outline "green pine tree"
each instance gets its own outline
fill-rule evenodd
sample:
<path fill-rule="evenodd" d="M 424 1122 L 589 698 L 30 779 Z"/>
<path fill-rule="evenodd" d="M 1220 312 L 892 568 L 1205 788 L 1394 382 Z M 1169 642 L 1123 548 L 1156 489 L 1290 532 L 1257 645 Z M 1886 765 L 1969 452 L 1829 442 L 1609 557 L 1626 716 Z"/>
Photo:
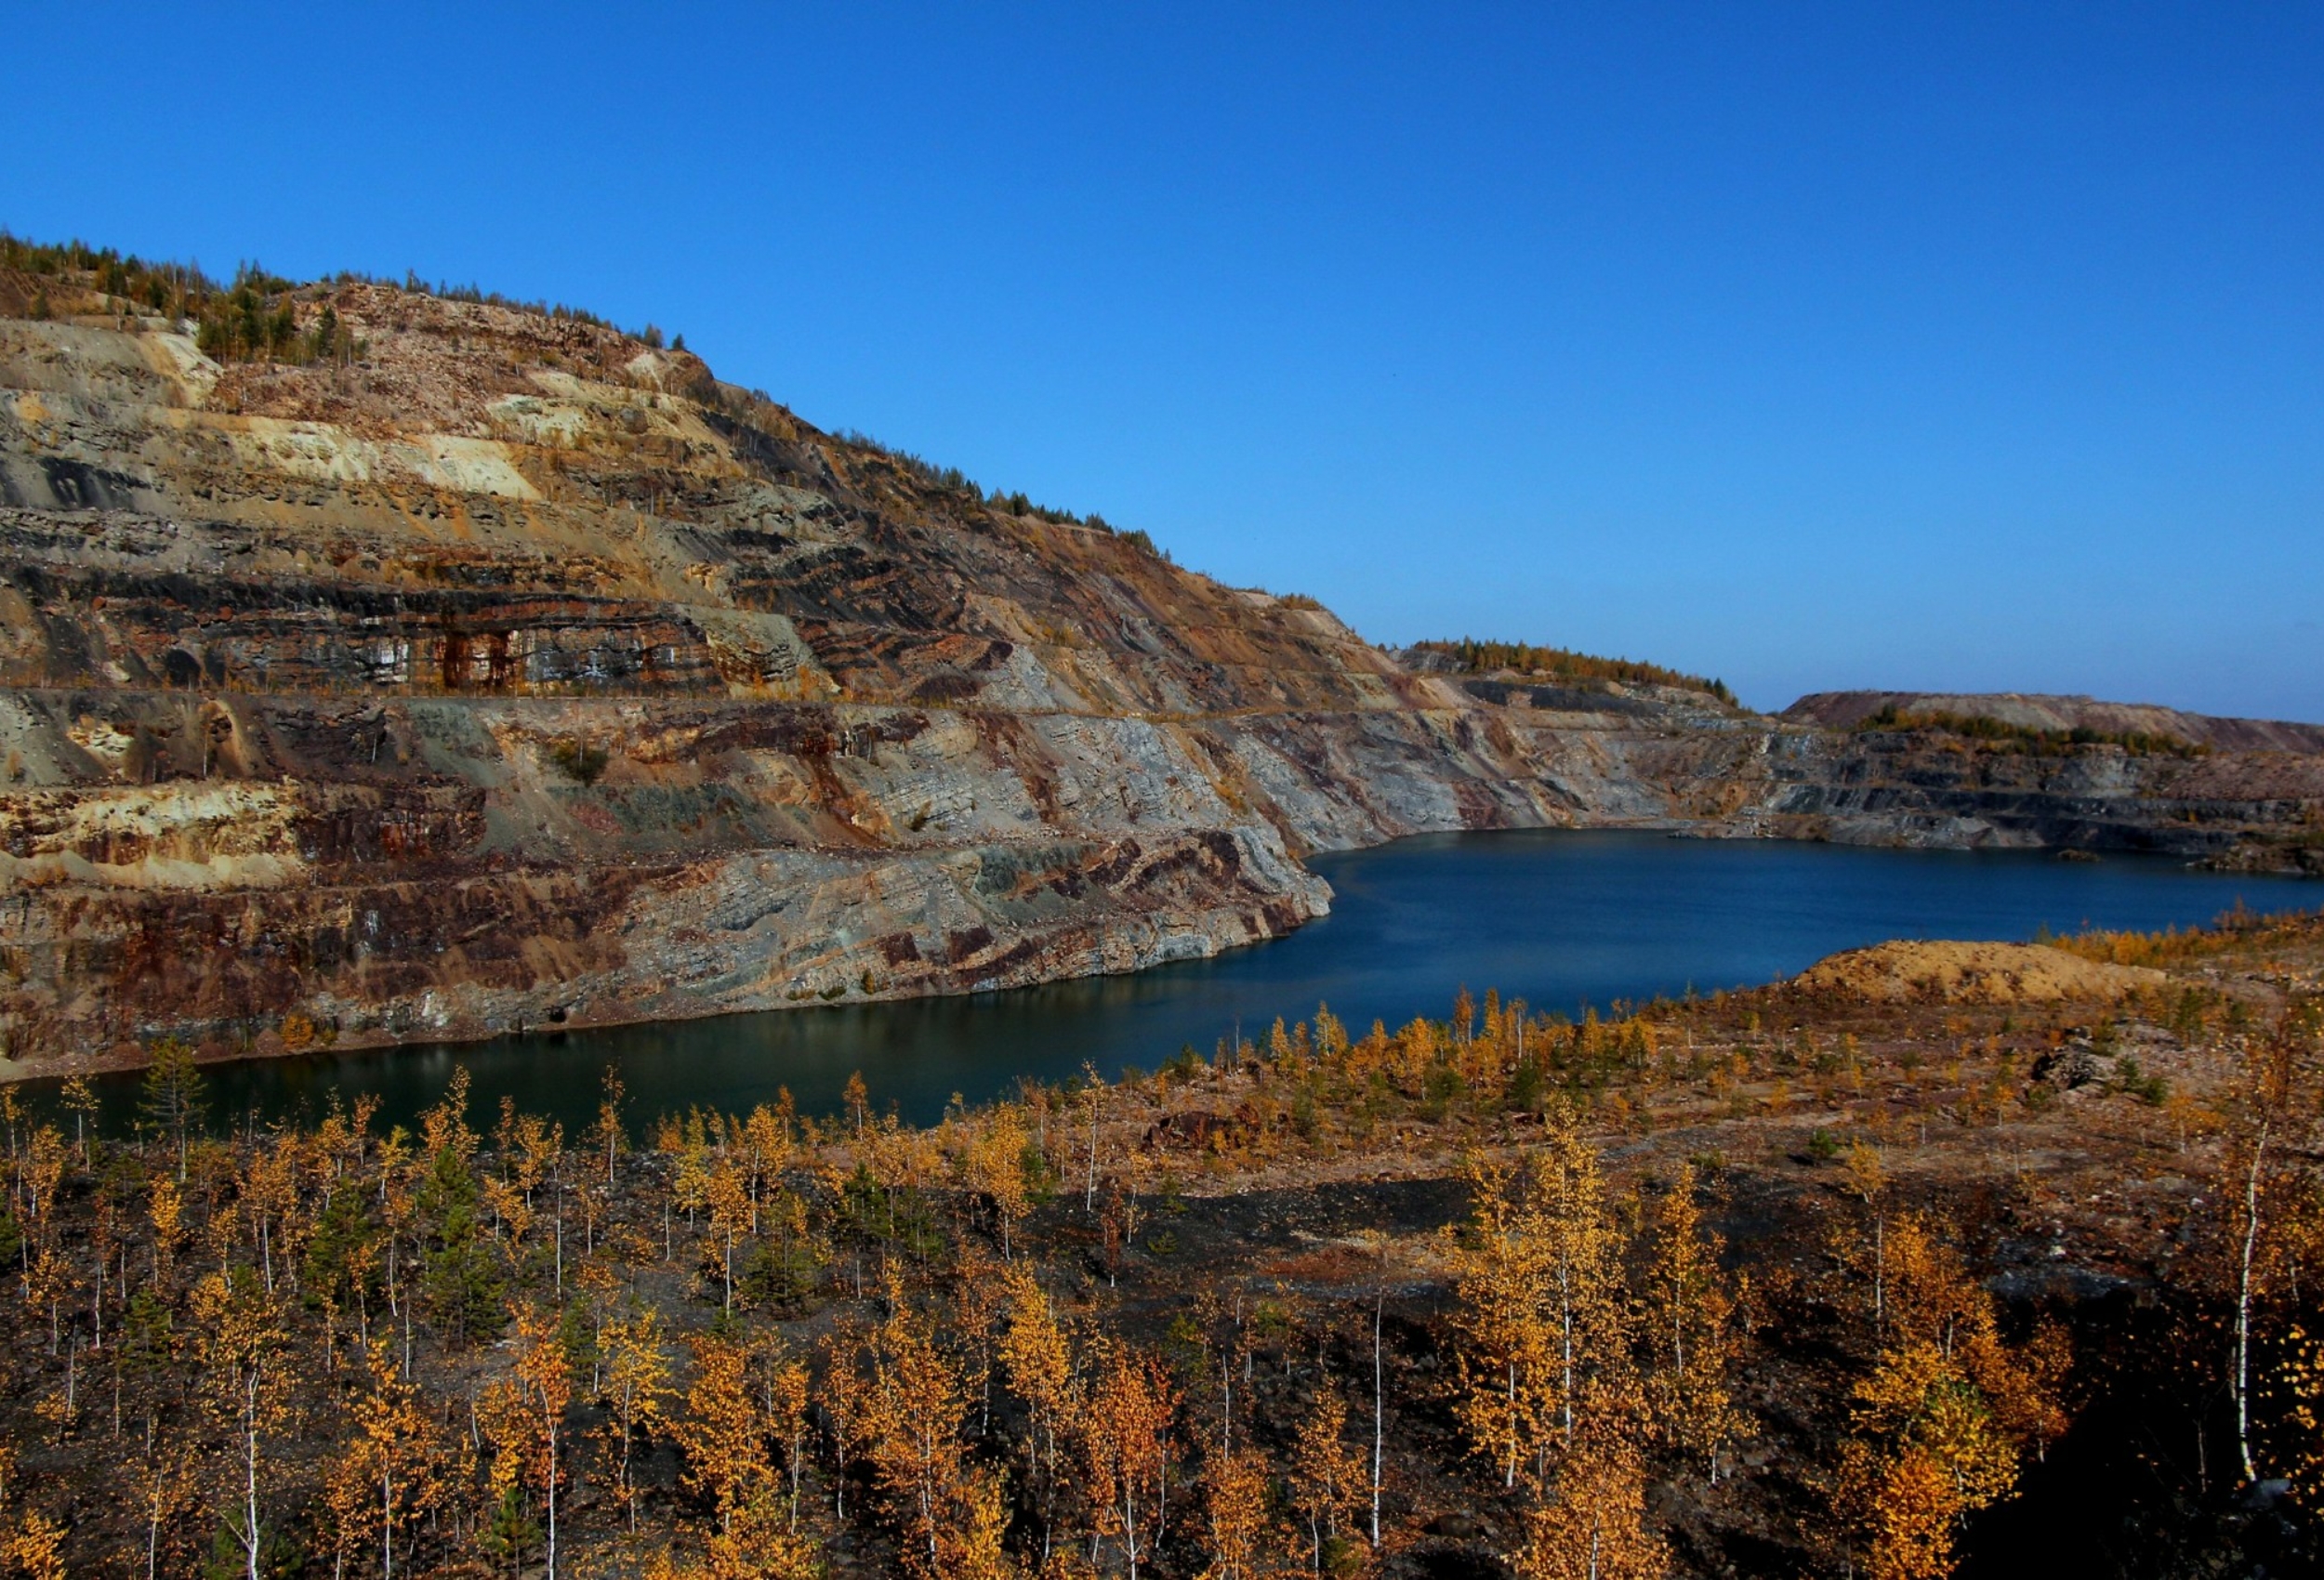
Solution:
<path fill-rule="evenodd" d="M 198 1129 L 207 1107 L 203 1079 L 197 1069 L 192 1048 L 178 1037 L 162 1037 L 149 1047 L 150 1060 L 140 1101 L 140 1113 L 157 1133 L 173 1140 L 178 1158 L 178 1179 L 185 1180 L 189 1132 Z"/>
<path fill-rule="evenodd" d="M 452 1344 L 465 1344 L 495 1336 L 505 1323 L 504 1287 L 483 1229 L 481 1189 L 466 1158 L 453 1146 L 437 1151 L 416 1203 L 427 1231 L 422 1252 L 421 1291 L 423 1307 L 432 1325 Z"/>

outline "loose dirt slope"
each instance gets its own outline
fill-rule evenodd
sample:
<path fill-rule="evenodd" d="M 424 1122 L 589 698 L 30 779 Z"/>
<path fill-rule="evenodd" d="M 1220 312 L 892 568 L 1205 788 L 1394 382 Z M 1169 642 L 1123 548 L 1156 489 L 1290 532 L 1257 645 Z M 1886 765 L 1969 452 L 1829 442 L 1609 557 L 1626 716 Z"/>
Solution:
<path fill-rule="evenodd" d="M 2110 1001 L 2162 983 L 2163 973 L 2152 969 L 2096 963 L 2048 946 L 1944 941 L 1898 941 L 1827 956 L 1794 980 L 1797 987 L 1875 1002 L 1920 1000 L 1991 1005 L 2050 1003 L 2065 1000 Z"/>

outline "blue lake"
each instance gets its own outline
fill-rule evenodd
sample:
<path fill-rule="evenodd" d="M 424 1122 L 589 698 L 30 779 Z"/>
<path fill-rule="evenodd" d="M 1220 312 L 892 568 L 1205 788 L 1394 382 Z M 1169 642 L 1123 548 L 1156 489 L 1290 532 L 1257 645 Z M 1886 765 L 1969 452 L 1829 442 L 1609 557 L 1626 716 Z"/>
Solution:
<path fill-rule="evenodd" d="M 1422 836 L 1313 861 L 1337 891 L 1332 914 L 1282 941 L 1138 974 L 941 999 L 799 1009 L 442 1046 L 243 1062 L 207 1070 L 216 1116 L 320 1110 L 332 1091 L 379 1094 L 386 1119 L 403 1121 L 436 1099 L 456 1064 L 470 1070 L 479 1119 L 495 1113 L 503 1093 L 576 1129 L 593 1114 L 602 1068 L 617 1067 L 638 1116 L 701 1105 L 743 1112 L 787 1086 L 806 1112 L 834 1112 L 850 1073 L 862 1072 L 877 1104 L 928 1121 L 957 1093 L 974 1102 L 1012 1089 L 1022 1076 L 1060 1080 L 1090 1062 L 1110 1076 L 1129 1065 L 1152 1069 L 1189 1044 L 1207 1055 L 1235 1031 L 1261 1036 L 1276 1015 L 1298 1020 L 1324 1003 L 1354 1028 L 1446 1013 L 1460 986 L 1521 997 L 1543 1012 L 1763 983 L 1837 950 L 1897 937 L 2024 940 L 2089 926 L 2149 929 L 2207 922 L 2239 904 L 2263 913 L 2324 905 L 2324 888 L 2307 880 L 2220 876 L 2127 854 L 2074 863 L 2040 852 L 1924 852 L 1763 841 L 1705 841 L 1634 833 L 1532 831 Z M 135 1077 L 110 1080 L 108 1097 L 125 1110 Z"/>

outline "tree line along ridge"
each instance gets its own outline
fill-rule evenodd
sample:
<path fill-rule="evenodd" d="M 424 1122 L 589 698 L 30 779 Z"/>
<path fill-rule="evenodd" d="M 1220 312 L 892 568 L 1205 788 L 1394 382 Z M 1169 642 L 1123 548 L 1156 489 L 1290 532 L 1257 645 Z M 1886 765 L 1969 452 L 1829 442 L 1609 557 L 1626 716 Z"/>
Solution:
<path fill-rule="evenodd" d="M 1645 662 L 1592 655 L 1560 647 L 1464 638 L 1455 640 L 1425 640 L 1413 644 L 1413 651 L 1447 660 L 1455 672 L 1484 675 L 1506 672 L 1523 676 L 1667 686 L 1707 692 L 1732 706 L 1738 705 L 1731 690 L 1721 679 L 1694 675 Z"/>

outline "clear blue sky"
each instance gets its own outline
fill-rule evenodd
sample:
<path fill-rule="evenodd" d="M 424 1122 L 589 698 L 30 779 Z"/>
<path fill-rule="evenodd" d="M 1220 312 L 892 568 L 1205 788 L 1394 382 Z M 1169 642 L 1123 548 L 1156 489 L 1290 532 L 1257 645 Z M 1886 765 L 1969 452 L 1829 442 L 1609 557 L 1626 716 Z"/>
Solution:
<path fill-rule="evenodd" d="M 22 233 L 290 272 L 416 270 L 681 330 L 724 378 L 762 387 L 825 428 L 857 428 L 997 484 L 1148 530 L 1182 561 L 1234 582 L 1316 594 L 1377 640 L 1471 633 L 1564 643 L 1720 673 L 1761 706 L 1839 686 L 2058 690 L 2250 714 L 2324 719 L 2324 9 L 2312 5 L 1365 6 L 519 6 L 16 7 L 0 33 L 0 220 Z"/>

